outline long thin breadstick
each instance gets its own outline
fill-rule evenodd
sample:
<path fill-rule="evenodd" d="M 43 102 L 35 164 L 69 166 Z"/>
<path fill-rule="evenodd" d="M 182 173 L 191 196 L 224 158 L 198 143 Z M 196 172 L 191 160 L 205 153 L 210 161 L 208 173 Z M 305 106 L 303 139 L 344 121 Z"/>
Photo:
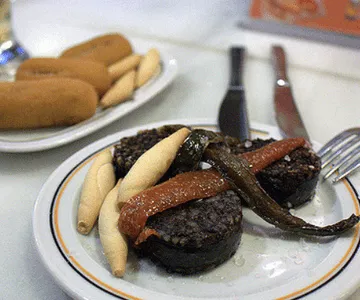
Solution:
<path fill-rule="evenodd" d="M 105 197 L 115 184 L 115 175 L 112 163 L 112 155 L 110 150 L 107 149 L 98 154 L 86 175 L 81 193 L 80 202 L 78 209 L 77 228 L 78 232 L 82 234 L 88 234 L 91 230 L 98 216 L 100 209 Z"/>
<path fill-rule="evenodd" d="M 137 54 L 132 54 L 113 64 L 108 67 L 108 71 L 112 81 L 115 81 L 119 79 L 122 75 L 135 68 L 138 66 L 141 60 L 141 55 Z"/>
<path fill-rule="evenodd" d="M 128 248 L 125 236 L 119 231 L 118 226 L 119 210 L 117 204 L 117 200 L 118 190 L 121 183 L 122 179 L 119 180 L 115 187 L 109 192 L 104 201 L 101 208 L 98 221 L 98 226 L 101 243 L 103 247 L 104 253 L 112 270 L 112 274 L 117 277 L 121 277 L 125 271 Z"/>
<path fill-rule="evenodd" d="M 153 48 L 152 48 L 144 55 L 140 62 L 137 73 L 136 80 L 136 87 L 138 88 L 142 86 L 154 75 L 160 64 L 160 55 L 157 49 Z"/>
<path fill-rule="evenodd" d="M 123 182 L 119 188 L 118 203 L 120 209 L 127 200 L 136 194 L 152 186 L 163 176 L 170 166 L 175 157 L 178 150 L 187 136 L 189 135 L 190 131 L 189 129 L 184 127 L 159 142 L 143 154 L 139 158 L 132 167 L 124 178 Z"/>
<path fill-rule="evenodd" d="M 190 130 L 186 128 L 182 128 L 155 145 L 143 154 L 136 162 L 129 171 L 123 180 L 119 188 L 117 200 L 118 212 L 125 202 L 134 195 L 152 186 L 163 176 L 170 166 L 176 155 L 179 148 L 190 132 Z M 125 271 L 127 256 L 127 252 L 123 246 L 121 254 L 117 256 L 116 266 L 118 266 L 116 276 L 121 277 Z M 125 235 L 122 234 L 117 236 L 119 239 L 116 243 L 123 245 L 128 243 Z"/>
<path fill-rule="evenodd" d="M 105 108 L 118 104 L 125 101 L 126 100 L 128 100 L 133 93 L 135 86 L 135 78 L 136 74 L 135 70 L 132 70 L 125 74 L 111 87 L 101 99 L 100 101 L 100 105 Z"/>

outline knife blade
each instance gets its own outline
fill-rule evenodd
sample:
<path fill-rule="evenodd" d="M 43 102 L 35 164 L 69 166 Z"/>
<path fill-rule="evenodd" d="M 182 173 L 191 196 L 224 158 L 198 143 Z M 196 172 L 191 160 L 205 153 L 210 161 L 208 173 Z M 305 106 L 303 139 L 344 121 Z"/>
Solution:
<path fill-rule="evenodd" d="M 221 132 L 227 135 L 239 138 L 242 141 L 250 138 L 250 134 L 249 125 L 243 81 L 242 81 L 245 50 L 243 47 L 232 47 L 230 50 L 230 69 L 231 69 L 229 86 L 220 108 L 218 116 L 218 122 Z"/>
<path fill-rule="evenodd" d="M 272 55 L 274 68 L 276 76 L 274 95 L 274 105 L 277 123 L 285 137 L 303 137 L 310 142 L 310 139 L 295 102 L 292 92 L 290 82 L 287 75 L 286 57 L 284 49 L 280 46 L 277 45 L 272 47 Z"/>

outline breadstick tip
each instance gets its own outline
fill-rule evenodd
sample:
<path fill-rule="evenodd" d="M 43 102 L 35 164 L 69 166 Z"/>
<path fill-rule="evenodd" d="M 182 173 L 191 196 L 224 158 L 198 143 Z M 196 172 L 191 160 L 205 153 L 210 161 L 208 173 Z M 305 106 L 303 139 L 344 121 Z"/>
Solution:
<path fill-rule="evenodd" d="M 113 272 L 112 272 L 114 276 L 119 277 L 123 277 L 124 273 L 125 273 L 125 269 L 115 269 L 117 270 L 113 270 Z"/>
<path fill-rule="evenodd" d="M 80 221 L 78 222 L 77 231 L 80 233 L 85 235 L 89 233 L 89 226 L 87 226 L 86 222 L 82 221 Z"/>

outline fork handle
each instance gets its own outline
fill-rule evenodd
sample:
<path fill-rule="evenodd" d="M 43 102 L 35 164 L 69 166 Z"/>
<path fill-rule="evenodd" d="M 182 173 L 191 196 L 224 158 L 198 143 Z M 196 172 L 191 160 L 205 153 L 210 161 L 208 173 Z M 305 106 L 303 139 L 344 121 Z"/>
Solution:
<path fill-rule="evenodd" d="M 286 82 L 288 82 L 286 67 L 286 57 L 284 49 L 280 46 L 273 46 L 272 48 L 272 52 L 273 64 L 276 76 L 276 80 L 283 80 Z"/>
<path fill-rule="evenodd" d="M 243 80 L 242 82 L 243 72 L 244 60 L 245 48 L 243 47 L 231 47 L 230 50 L 230 57 L 231 59 L 230 64 L 231 62 L 230 86 L 235 87 L 243 87 Z"/>

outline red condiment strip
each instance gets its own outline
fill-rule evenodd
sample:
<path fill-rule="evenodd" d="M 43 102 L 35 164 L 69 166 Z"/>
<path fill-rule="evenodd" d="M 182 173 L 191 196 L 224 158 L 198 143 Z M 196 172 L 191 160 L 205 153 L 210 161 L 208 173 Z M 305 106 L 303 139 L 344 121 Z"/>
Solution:
<path fill-rule="evenodd" d="M 145 227 L 140 233 L 137 238 L 134 244 L 137 245 L 141 244 L 142 242 L 146 241 L 149 236 L 154 235 L 160 238 L 160 234 L 154 229 Z"/>
<path fill-rule="evenodd" d="M 202 170 L 201 171 L 189 172 L 180 174 L 161 184 L 157 185 L 142 192 L 129 199 L 129 201 L 125 204 L 121 210 L 119 220 L 119 227 L 120 231 L 128 235 L 131 239 L 135 240 L 138 236 L 144 227 L 148 217 L 180 204 L 196 199 L 211 197 L 226 190 L 230 189 L 229 185 L 216 170 Z"/>
<path fill-rule="evenodd" d="M 213 169 L 204 170 L 180 174 L 163 183 L 148 189 L 134 196 L 125 204 L 121 210 L 119 220 L 119 230 L 127 235 L 138 244 L 146 240 L 149 235 L 157 234 L 155 230 L 144 229 L 148 217 L 191 200 L 211 197 L 230 189 L 230 185 L 222 177 L 218 172 Z M 240 155 L 248 161 L 254 174 L 258 172 L 272 163 L 280 159 L 295 149 L 305 144 L 304 138 L 294 138 L 285 140 L 277 141 L 267 145 L 255 151 L 250 152 Z"/>
<path fill-rule="evenodd" d="M 305 145 L 306 142 L 304 138 L 292 138 L 283 140 L 276 141 L 254 151 L 248 152 L 240 155 L 247 160 L 250 164 L 252 172 L 256 174 L 257 173 L 271 164 L 285 156 L 295 149 Z"/>

